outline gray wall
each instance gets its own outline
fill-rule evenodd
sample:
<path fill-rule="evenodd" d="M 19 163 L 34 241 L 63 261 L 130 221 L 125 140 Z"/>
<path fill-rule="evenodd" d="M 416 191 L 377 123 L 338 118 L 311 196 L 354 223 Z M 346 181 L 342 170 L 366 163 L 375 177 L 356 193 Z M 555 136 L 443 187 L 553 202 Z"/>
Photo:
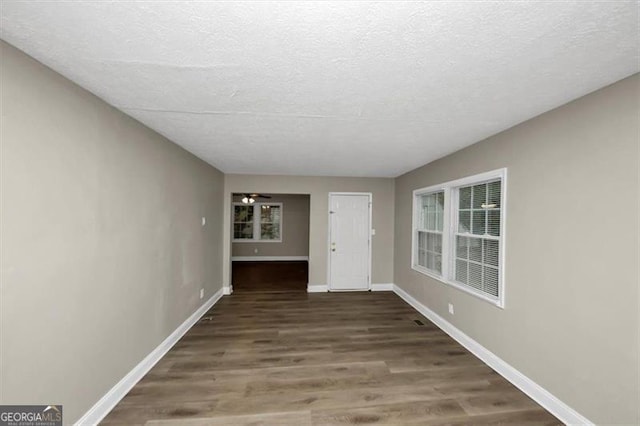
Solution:
<path fill-rule="evenodd" d="M 2 205 L 1 332 L 1 404 L 52 403 L 63 404 L 66 423 L 75 421 L 221 287 L 222 173 L 8 45 L 1 41 L 2 100 Z M 199 300 L 199 288 L 205 288 L 205 300 Z M 207 226 L 201 227 L 201 216 L 207 217 Z"/>
<path fill-rule="evenodd" d="M 373 227 L 378 232 L 373 236 L 372 253 L 372 283 L 391 283 L 393 278 L 393 252 L 394 180 L 389 178 L 359 178 L 243 175 L 226 174 L 225 179 L 224 240 L 224 261 L 223 261 L 225 285 L 229 284 L 230 274 L 229 270 L 231 247 L 231 194 L 252 192 L 267 193 L 310 194 L 309 273 L 309 282 L 313 285 L 327 285 L 328 225 L 328 192 L 371 192 L 373 196 Z"/>
<path fill-rule="evenodd" d="M 592 421 L 601 424 L 635 424 L 639 423 L 638 358 L 638 219 L 639 76 L 635 75 L 449 156 L 401 176 L 396 181 L 395 283 L 421 302 Z M 508 167 L 506 242 L 506 306 L 503 310 L 410 269 L 412 190 L 502 167 Z M 455 316 L 447 314 L 447 302 L 455 305 Z"/>
<path fill-rule="evenodd" d="M 232 256 L 249 256 L 253 257 L 276 256 L 309 256 L 309 240 L 310 198 L 308 195 L 278 194 L 271 194 L 272 198 L 268 199 L 258 199 L 257 202 L 267 202 L 282 203 L 282 213 L 281 242 L 260 242 L 256 243 L 244 242 L 232 243 Z M 233 196 L 233 202 L 240 202 L 243 196 Z"/>

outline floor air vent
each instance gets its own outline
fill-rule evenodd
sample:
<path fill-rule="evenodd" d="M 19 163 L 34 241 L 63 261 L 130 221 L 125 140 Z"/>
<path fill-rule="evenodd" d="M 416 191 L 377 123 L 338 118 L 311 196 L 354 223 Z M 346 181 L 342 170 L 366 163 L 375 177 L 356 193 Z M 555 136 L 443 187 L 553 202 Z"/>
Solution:
<path fill-rule="evenodd" d="M 421 321 L 416 319 L 417 320 L 414 320 L 415 323 L 420 326 L 422 326 L 425 324 Z"/>

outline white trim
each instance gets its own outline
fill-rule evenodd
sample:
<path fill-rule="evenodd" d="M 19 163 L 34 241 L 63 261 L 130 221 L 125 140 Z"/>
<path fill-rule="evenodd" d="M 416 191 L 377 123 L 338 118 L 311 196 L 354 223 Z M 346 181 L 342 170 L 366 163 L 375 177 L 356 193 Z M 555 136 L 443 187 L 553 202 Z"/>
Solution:
<path fill-rule="evenodd" d="M 98 424 L 117 404 L 151 369 L 178 341 L 223 295 L 223 289 L 220 289 L 190 316 L 172 333 L 128 373 L 97 402 L 75 423 L 76 426 L 94 424 Z"/>
<path fill-rule="evenodd" d="M 327 244 L 327 286 L 329 291 L 357 291 L 362 290 L 369 291 L 372 287 L 371 277 L 372 265 L 372 247 L 373 243 L 372 238 L 373 235 L 372 230 L 373 229 L 372 214 L 373 192 L 328 192 L 328 221 Z M 368 211 L 369 215 L 368 219 L 369 223 L 368 244 L 368 277 L 367 281 L 368 287 L 365 289 L 341 289 L 339 290 L 331 289 L 331 232 L 332 228 L 331 219 L 331 200 L 333 195 L 342 196 L 354 195 L 357 196 L 368 196 L 369 200 L 368 207 Z"/>
<path fill-rule="evenodd" d="M 223 293 L 223 295 L 231 295 L 233 292 L 233 285 L 231 284 L 227 285 L 223 285 L 222 291 Z"/>
<path fill-rule="evenodd" d="M 489 303 L 498 307 L 504 309 L 504 303 L 501 304 L 499 300 L 480 291 L 475 290 L 473 287 L 470 287 L 451 280 L 447 281 L 442 280 L 442 278 L 434 277 L 434 278 L 463 292 L 478 298 Z"/>
<path fill-rule="evenodd" d="M 440 316 L 421 303 L 412 296 L 396 285 L 394 285 L 394 292 L 420 313 L 426 317 L 455 340 L 503 377 L 510 382 L 567 425 L 593 425 L 593 423 L 529 378 L 477 342 Z"/>
<path fill-rule="evenodd" d="M 308 261 L 310 257 L 306 256 L 232 256 L 231 259 L 233 261 Z"/>
<path fill-rule="evenodd" d="M 325 284 L 319 284 L 321 285 L 315 284 L 308 284 L 307 288 L 307 292 L 310 293 L 315 293 L 328 292 L 328 286 Z"/>
<path fill-rule="evenodd" d="M 239 243 L 237 244 L 254 243 L 261 243 L 259 244 L 266 243 L 283 243 L 282 239 L 276 240 L 271 240 L 251 239 L 233 239 L 232 242 L 234 244 Z"/>
<path fill-rule="evenodd" d="M 375 283 L 371 285 L 371 291 L 393 291 L 394 289 L 394 284 L 392 283 Z"/>
<path fill-rule="evenodd" d="M 412 225 L 411 258 L 411 268 L 417 271 L 442 281 L 446 273 L 445 269 L 448 265 L 449 249 L 449 240 L 447 237 L 450 221 L 450 207 L 451 203 L 449 203 L 450 189 L 444 184 L 438 184 L 430 187 L 414 190 L 412 200 Z M 443 192 L 444 197 L 443 213 L 443 226 L 442 231 L 422 230 L 429 232 L 440 232 L 442 240 L 441 267 L 441 273 L 439 274 L 419 265 L 418 260 L 419 251 L 416 250 L 418 242 L 417 237 L 418 232 L 419 212 L 418 214 L 419 207 L 416 201 L 417 197 L 438 192 Z"/>
<path fill-rule="evenodd" d="M 330 289 L 327 291 L 331 292 L 336 293 L 357 292 L 371 292 L 372 290 L 367 288 L 363 288 L 361 289 Z"/>
<path fill-rule="evenodd" d="M 231 219 L 232 243 L 282 243 L 283 239 L 283 214 L 284 210 L 282 202 L 256 202 L 251 204 L 247 204 L 240 202 L 232 202 L 232 208 Z M 261 218 L 260 209 L 257 215 L 255 211 L 258 206 L 262 207 L 266 205 L 273 206 L 277 206 L 280 208 L 279 239 L 261 239 L 260 229 L 261 227 Z M 236 239 L 233 237 L 234 231 L 235 206 L 249 206 L 254 208 L 253 219 L 253 239 Z M 257 234 L 258 238 L 255 238 Z"/>

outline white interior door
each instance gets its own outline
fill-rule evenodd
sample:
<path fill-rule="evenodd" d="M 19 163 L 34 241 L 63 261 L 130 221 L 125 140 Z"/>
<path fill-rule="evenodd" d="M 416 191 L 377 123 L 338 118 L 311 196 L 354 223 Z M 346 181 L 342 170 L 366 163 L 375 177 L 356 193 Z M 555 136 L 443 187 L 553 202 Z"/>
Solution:
<path fill-rule="evenodd" d="M 329 259 L 329 290 L 370 290 L 370 278 L 371 198 L 371 194 L 349 194 L 331 193 L 329 201 L 330 218 Z"/>

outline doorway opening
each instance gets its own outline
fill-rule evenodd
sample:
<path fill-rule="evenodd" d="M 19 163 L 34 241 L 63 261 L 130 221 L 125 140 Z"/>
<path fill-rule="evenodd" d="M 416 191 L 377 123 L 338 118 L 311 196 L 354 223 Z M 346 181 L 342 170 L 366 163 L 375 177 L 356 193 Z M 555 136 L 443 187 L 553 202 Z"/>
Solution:
<path fill-rule="evenodd" d="M 233 193 L 232 198 L 231 227 L 232 239 L 231 262 L 231 279 L 234 293 L 255 292 L 306 292 L 308 283 L 310 195 L 304 194 L 251 193 Z"/>

